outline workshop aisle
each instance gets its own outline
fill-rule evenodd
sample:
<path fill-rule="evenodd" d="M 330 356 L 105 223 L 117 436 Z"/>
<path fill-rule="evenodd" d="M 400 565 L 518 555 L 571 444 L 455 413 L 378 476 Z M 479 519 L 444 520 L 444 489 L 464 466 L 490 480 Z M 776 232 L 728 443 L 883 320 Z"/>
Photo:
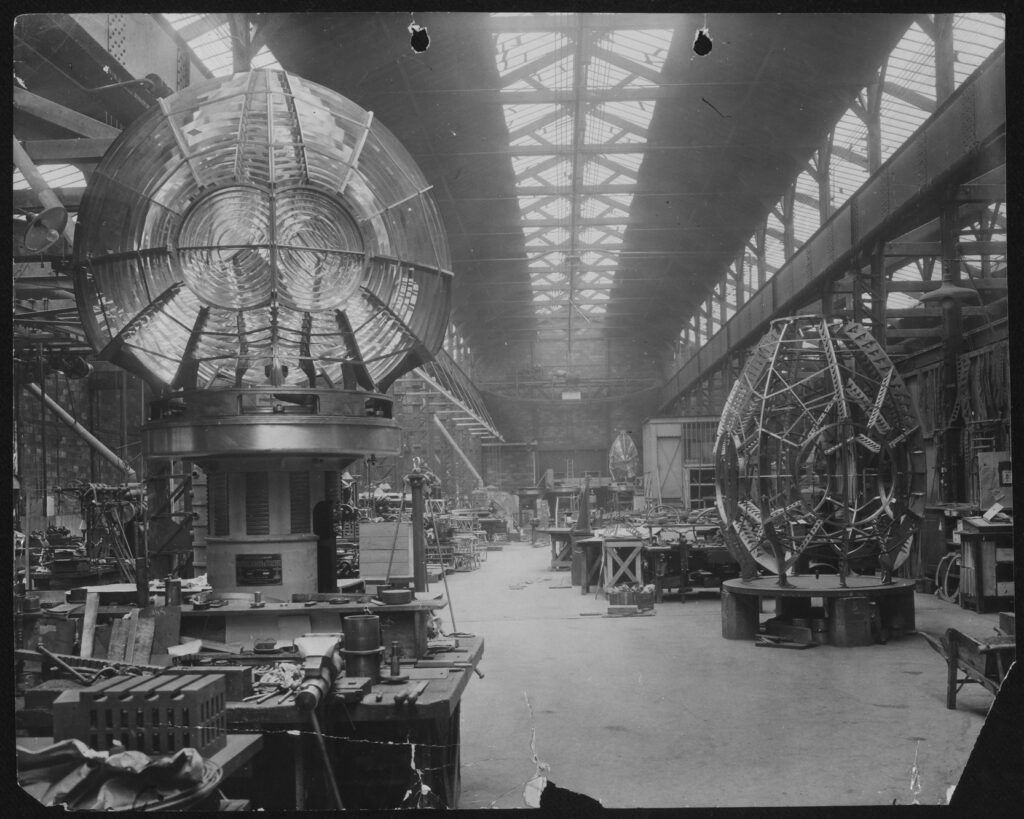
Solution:
<path fill-rule="evenodd" d="M 722 640 L 718 593 L 665 598 L 652 617 L 612 618 L 580 614 L 605 612 L 605 599 L 569 586 L 570 573 L 549 571 L 550 549 L 513 542 L 491 553 L 478 571 L 447 576 L 458 630 L 485 637 L 484 679 L 472 678 L 462 701 L 462 808 L 523 808 L 523 785 L 538 772 L 533 754 L 555 784 L 599 799 L 606 807 L 869 805 L 911 804 L 916 798 L 911 783 L 916 758 L 920 804 L 940 804 L 959 777 L 993 698 L 977 685 L 963 689 L 956 712 L 945 709 L 945 663 L 920 637 L 855 649 L 824 646 L 802 651 L 756 648 L 751 642 Z M 929 596 L 916 595 L 918 628 L 937 634 L 950 625 L 990 634 L 996 615 L 976 615 Z M 431 595 L 444 590 L 441 582 L 431 584 Z"/>

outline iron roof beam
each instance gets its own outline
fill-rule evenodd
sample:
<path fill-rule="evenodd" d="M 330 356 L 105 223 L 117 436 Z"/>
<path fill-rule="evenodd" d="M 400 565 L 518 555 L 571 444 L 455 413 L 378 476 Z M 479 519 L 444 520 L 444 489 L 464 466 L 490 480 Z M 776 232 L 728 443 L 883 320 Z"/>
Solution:
<path fill-rule="evenodd" d="M 219 13 L 207 13 L 201 15 L 198 19 L 177 30 L 178 35 L 187 42 L 189 42 L 213 31 L 226 23 L 226 15 Z"/>
<path fill-rule="evenodd" d="M 113 137 L 104 138 L 84 138 L 27 140 L 22 145 L 32 160 L 38 164 L 57 164 L 98 163 L 114 141 Z"/>
<path fill-rule="evenodd" d="M 673 28 L 680 25 L 686 17 L 680 14 L 646 13 L 634 13 L 625 12 L 606 15 L 586 15 L 581 28 L 597 30 L 644 30 Z M 548 17 L 532 14 L 528 16 L 491 17 L 490 22 L 494 29 L 501 33 L 574 31 L 581 25 L 571 17 Z"/>
<path fill-rule="evenodd" d="M 712 151 L 721 149 L 721 145 L 705 144 L 670 145 L 666 144 L 636 143 L 619 144 L 588 143 L 577 146 L 515 146 L 485 151 L 464 151 L 435 153 L 431 156 L 438 158 L 485 155 L 498 156 L 502 155 L 568 157 L 574 154 L 590 155 L 643 154 L 651 152 L 681 152 L 699 150 Z M 751 150 L 756 149 L 758 145 L 750 144 Z M 630 170 L 631 175 L 637 173 Z"/>
<path fill-rule="evenodd" d="M 930 219 L 946 192 L 1005 164 L 1006 93 L 1005 46 L 1000 46 L 969 80 L 962 84 L 940 107 L 829 220 L 794 253 L 775 275 L 727 322 L 667 380 L 658 397 L 658 411 L 666 411 L 679 397 L 728 363 L 737 350 L 746 349 L 762 335 L 774 316 L 785 315 L 821 294 L 822 287 L 848 272 L 851 262 L 871 248 L 884 236 L 906 232 L 907 219 Z"/>
<path fill-rule="evenodd" d="M 107 124 L 19 87 L 15 86 L 13 98 L 14 106 L 16 110 L 36 117 L 48 123 L 89 138 L 112 139 L 120 134 L 120 129 Z"/>
<path fill-rule="evenodd" d="M 37 211 L 40 207 L 38 198 L 31 189 L 19 189 L 12 192 L 13 209 L 17 211 Z M 67 210 L 74 211 L 78 209 L 85 190 L 82 186 L 72 188 L 54 188 L 53 190 Z"/>

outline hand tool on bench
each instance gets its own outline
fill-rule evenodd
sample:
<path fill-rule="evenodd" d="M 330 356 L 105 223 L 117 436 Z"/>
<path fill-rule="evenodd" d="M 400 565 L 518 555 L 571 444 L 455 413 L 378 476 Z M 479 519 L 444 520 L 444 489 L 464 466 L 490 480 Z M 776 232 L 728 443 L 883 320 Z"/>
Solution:
<path fill-rule="evenodd" d="M 281 693 L 282 687 L 280 686 L 275 686 L 267 692 L 259 696 L 255 699 L 255 703 L 259 704 L 264 702 L 272 697 Z"/>
<path fill-rule="evenodd" d="M 415 704 L 419 697 L 428 685 L 430 681 L 422 681 L 413 689 L 412 693 L 408 695 L 408 702 L 410 705 Z"/>
<path fill-rule="evenodd" d="M 457 669 L 471 669 L 479 678 L 483 679 L 485 675 L 476 666 L 471 663 L 465 662 L 454 662 L 450 667 Z"/>
<path fill-rule="evenodd" d="M 429 658 L 418 661 L 417 667 L 422 668 L 444 668 L 461 670 L 470 669 L 481 679 L 485 676 L 473 663 L 466 661 L 446 660 Z"/>

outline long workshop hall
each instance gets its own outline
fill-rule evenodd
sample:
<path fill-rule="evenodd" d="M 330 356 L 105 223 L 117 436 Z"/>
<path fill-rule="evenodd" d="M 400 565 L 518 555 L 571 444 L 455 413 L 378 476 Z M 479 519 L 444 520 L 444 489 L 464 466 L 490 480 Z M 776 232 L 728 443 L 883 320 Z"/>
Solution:
<path fill-rule="evenodd" d="M 604 809 L 863 809 L 926 804 L 976 813 L 1011 812 L 1024 799 L 1024 700 L 1016 652 L 1010 285 L 1006 41 L 1019 19 L 1001 12 L 671 12 L 654 10 L 25 13 L 12 18 L 13 272 L 11 314 L 12 659 L 8 781 L 18 811 L 174 811 L 533 810 L 586 817 Z"/>

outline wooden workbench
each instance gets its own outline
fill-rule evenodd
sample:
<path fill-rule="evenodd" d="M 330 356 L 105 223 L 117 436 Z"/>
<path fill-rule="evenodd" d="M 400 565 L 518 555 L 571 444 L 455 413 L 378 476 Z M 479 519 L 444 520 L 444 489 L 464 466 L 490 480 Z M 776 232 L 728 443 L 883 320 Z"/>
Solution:
<path fill-rule="evenodd" d="M 603 591 L 601 584 L 601 577 L 603 565 L 603 553 L 604 541 L 602 537 L 586 536 L 575 541 L 574 547 L 580 551 L 582 556 L 582 565 L 580 575 L 581 594 L 585 595 L 590 593 L 592 586 L 599 592 Z"/>
<path fill-rule="evenodd" d="M 181 638 L 191 637 L 229 644 L 240 643 L 248 650 L 252 648 L 254 639 L 265 638 L 289 640 L 310 632 L 332 633 L 341 631 L 343 618 L 350 615 L 370 614 L 380 617 L 384 646 L 397 639 L 404 657 L 418 657 L 426 654 L 426 622 L 432 612 L 446 607 L 447 601 L 442 597 L 438 599 L 417 599 L 410 603 L 397 605 L 375 605 L 354 602 L 336 603 L 318 602 L 314 605 L 299 603 L 266 603 L 262 608 L 252 608 L 247 602 L 232 600 L 222 607 L 197 610 L 188 605 L 181 607 Z"/>
<path fill-rule="evenodd" d="M 423 780 L 446 807 L 456 808 L 460 789 L 460 700 L 473 672 L 472 668 L 437 668 L 451 661 L 477 666 L 483 654 L 483 638 L 460 638 L 458 649 L 402 666 L 402 674 L 412 677 L 405 685 L 376 684 L 357 704 L 328 696 L 317 712 L 345 809 L 392 809 L 403 806 L 403 796 L 416 784 L 410 762 L 421 772 Z M 261 731 L 269 749 L 261 758 L 253 777 L 254 787 L 264 789 L 252 798 L 269 809 L 329 808 L 333 806 L 322 768 L 323 764 L 310 717 L 291 704 L 276 704 L 274 697 L 262 703 L 228 702 L 227 710 L 228 728 L 233 731 Z M 394 694 L 409 690 L 425 678 L 429 683 L 415 704 L 395 705 Z"/>
<path fill-rule="evenodd" d="M 551 562 L 550 566 L 551 570 L 571 569 L 572 561 L 572 553 L 575 533 L 572 529 L 561 527 L 556 528 L 542 528 L 535 531 L 549 535 L 551 551 Z"/>

